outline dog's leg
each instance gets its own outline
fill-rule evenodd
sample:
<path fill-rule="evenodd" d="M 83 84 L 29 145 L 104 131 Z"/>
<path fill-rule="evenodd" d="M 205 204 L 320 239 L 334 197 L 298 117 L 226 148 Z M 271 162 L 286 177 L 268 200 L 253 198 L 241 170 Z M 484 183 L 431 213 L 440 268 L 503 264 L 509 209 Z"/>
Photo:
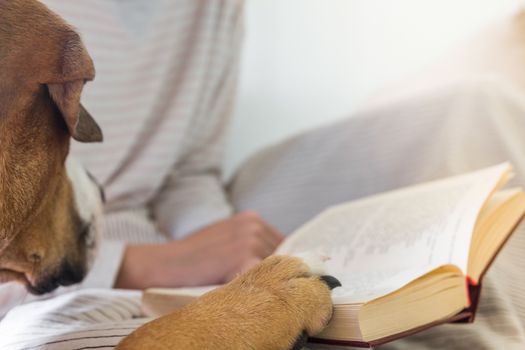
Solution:
<path fill-rule="evenodd" d="M 331 288 L 340 284 L 333 277 L 316 275 L 311 272 L 317 268 L 311 268 L 302 258 L 279 256 L 269 257 L 244 275 L 237 278 L 229 284 L 205 295 L 182 309 L 144 325 L 122 341 L 116 348 L 122 350 L 149 349 L 229 349 L 280 350 L 297 349 L 308 336 L 318 334 L 332 317 Z"/>

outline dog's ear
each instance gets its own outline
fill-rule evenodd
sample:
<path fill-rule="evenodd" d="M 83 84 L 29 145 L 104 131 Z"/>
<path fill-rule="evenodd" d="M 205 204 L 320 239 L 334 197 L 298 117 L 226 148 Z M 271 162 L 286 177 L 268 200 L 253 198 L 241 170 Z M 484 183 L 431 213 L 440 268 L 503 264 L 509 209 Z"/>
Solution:
<path fill-rule="evenodd" d="M 101 129 L 92 117 L 80 103 L 80 97 L 84 81 L 82 80 L 78 80 L 61 83 L 48 84 L 49 91 L 51 96 L 61 113 L 72 137 L 76 140 L 82 142 L 99 142 L 103 140 L 103 137 Z"/>
<path fill-rule="evenodd" d="M 60 111 L 72 137 L 76 140 L 82 142 L 100 142 L 103 138 L 101 129 L 92 117 L 80 103 L 81 92 L 86 81 L 93 79 L 95 74 L 93 64 L 77 33 L 71 30 L 67 35 L 62 48 L 57 65 L 57 71 L 53 73 L 52 82 L 47 83 L 48 89 L 51 97 Z"/>

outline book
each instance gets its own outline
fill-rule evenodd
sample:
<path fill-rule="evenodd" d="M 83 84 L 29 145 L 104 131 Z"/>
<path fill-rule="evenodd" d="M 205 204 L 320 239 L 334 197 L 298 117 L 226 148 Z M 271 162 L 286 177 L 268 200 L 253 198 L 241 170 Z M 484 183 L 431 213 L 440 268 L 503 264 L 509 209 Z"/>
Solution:
<path fill-rule="evenodd" d="M 512 167 L 508 162 L 478 171 L 384 193 L 330 207 L 289 235 L 278 248 L 275 254 L 296 255 L 311 252 L 330 258 L 325 263 L 326 272 L 340 280 L 343 286 L 333 290 L 334 314 L 326 329 L 310 341 L 333 344 L 371 347 L 410 335 L 430 327 L 449 322 L 473 322 L 480 295 L 483 275 L 525 214 L 525 194 L 521 188 L 502 189 L 512 176 Z M 143 309 L 148 316 L 159 316 L 178 309 L 214 287 L 171 289 L 150 289 L 143 293 Z"/>

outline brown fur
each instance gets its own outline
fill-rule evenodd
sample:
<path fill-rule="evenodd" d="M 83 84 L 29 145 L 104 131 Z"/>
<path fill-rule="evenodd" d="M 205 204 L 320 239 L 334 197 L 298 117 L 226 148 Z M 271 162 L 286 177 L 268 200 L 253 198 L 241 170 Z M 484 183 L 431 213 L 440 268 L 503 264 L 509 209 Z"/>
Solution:
<path fill-rule="evenodd" d="M 280 256 L 269 257 L 244 275 L 240 276 L 224 287 L 209 293 L 183 308 L 173 313 L 155 320 L 146 324 L 127 337 L 117 346 L 116 350 L 137 350 L 198 349 L 231 350 L 236 349 L 281 350 L 290 349 L 304 330 L 309 335 L 314 335 L 320 332 L 330 320 L 332 313 L 330 289 L 318 276 L 312 276 L 308 267 L 300 258 Z"/>
<path fill-rule="evenodd" d="M 82 141 L 96 141 L 101 139 L 100 130 L 89 115 L 81 113 L 80 94 L 85 81 L 94 78 L 93 65 L 77 34 L 62 20 L 36 0 L 5 0 L 0 3 L 0 283 L 13 279 L 23 282 L 33 291 L 39 293 L 54 288 L 60 274 L 66 269 L 85 265 L 85 248 L 79 237 L 83 224 L 74 210 L 72 190 L 65 171 L 64 162 L 69 150 L 70 135 Z"/>

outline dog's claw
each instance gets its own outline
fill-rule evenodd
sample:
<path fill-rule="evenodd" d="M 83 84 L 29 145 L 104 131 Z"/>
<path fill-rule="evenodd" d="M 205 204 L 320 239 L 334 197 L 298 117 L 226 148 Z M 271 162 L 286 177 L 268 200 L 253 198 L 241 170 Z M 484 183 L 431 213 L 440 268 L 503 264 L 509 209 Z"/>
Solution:
<path fill-rule="evenodd" d="M 294 344 L 290 349 L 291 350 L 299 350 L 303 349 L 306 344 L 308 339 L 308 335 L 306 331 L 303 331 L 299 336 Z"/>
<path fill-rule="evenodd" d="M 323 275 L 325 276 L 320 276 L 320 279 L 326 283 L 331 290 L 332 290 L 337 287 L 341 287 L 342 286 L 339 280 L 332 276 L 328 275 Z"/>

